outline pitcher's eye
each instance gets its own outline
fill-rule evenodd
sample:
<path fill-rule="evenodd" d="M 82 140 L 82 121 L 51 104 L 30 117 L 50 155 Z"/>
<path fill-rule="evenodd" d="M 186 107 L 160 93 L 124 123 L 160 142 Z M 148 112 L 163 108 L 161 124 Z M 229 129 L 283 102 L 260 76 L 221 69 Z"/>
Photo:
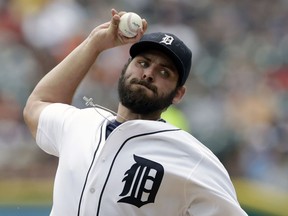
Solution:
<path fill-rule="evenodd" d="M 138 63 L 142 68 L 146 68 L 149 67 L 149 63 L 146 61 L 139 61 Z"/>
<path fill-rule="evenodd" d="M 167 78 L 171 75 L 170 74 L 169 71 L 162 69 L 164 70 L 160 70 L 159 73 L 162 77 Z"/>

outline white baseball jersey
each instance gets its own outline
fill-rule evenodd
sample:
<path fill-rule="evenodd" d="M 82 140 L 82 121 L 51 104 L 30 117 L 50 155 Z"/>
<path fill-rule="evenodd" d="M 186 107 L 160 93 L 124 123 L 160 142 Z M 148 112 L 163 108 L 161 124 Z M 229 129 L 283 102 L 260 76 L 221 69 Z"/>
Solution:
<path fill-rule="evenodd" d="M 103 110 L 99 110 L 100 116 L 93 108 L 79 109 L 72 106 L 61 104 L 52 104 L 45 108 L 41 114 L 38 126 L 36 141 L 41 148 L 48 153 L 60 158 L 55 180 L 51 216 L 128 216 L 156 216 L 163 215 L 168 216 L 187 215 L 200 216 L 220 216 L 227 215 L 240 216 L 247 215 L 241 208 L 237 200 L 236 195 L 228 174 L 223 166 L 211 151 L 189 134 L 167 123 L 159 121 L 137 120 L 128 121 L 118 126 L 105 141 L 107 119 L 116 119 L 111 114 Z"/>

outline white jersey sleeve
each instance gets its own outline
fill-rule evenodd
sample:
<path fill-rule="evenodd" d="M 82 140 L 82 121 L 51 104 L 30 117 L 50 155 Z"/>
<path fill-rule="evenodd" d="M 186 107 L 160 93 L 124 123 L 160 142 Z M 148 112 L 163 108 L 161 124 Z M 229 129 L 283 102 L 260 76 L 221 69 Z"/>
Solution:
<path fill-rule="evenodd" d="M 101 124 L 105 119 L 105 117 L 111 116 L 111 113 L 107 112 L 103 110 L 96 112 L 94 108 L 79 109 L 73 106 L 65 104 L 56 103 L 48 106 L 44 109 L 40 115 L 37 131 L 36 137 L 36 141 L 40 148 L 49 154 L 59 157 L 62 149 L 63 145 L 69 145 L 69 138 L 73 132 L 78 132 L 79 136 L 85 137 L 85 132 L 90 129 L 95 127 L 89 127 L 90 125 Z M 101 111 L 101 114 L 97 113 Z M 69 132 L 67 135 L 67 130 Z"/>
<path fill-rule="evenodd" d="M 214 155 L 204 148 L 202 150 L 203 156 L 199 163 L 191 173 L 186 189 L 188 199 L 191 199 L 187 202 L 190 205 L 187 209 L 187 215 L 192 215 L 219 216 L 225 215 L 242 216 L 248 216 L 243 210 L 238 202 L 235 189 L 230 179 L 229 175 L 224 167 L 218 159 Z"/>

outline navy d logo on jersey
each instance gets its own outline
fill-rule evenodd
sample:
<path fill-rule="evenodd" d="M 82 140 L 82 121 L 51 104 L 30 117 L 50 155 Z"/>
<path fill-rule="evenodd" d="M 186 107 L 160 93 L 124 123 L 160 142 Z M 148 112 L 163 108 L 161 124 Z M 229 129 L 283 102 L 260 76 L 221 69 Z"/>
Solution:
<path fill-rule="evenodd" d="M 133 164 L 130 169 L 125 172 L 125 176 L 122 181 L 125 182 L 124 188 L 119 196 L 124 197 L 117 201 L 119 202 L 126 203 L 134 205 L 139 208 L 144 205 L 149 203 L 153 203 L 161 183 L 164 173 L 164 169 L 162 165 L 153 161 L 134 155 L 134 159 L 136 163 Z"/>

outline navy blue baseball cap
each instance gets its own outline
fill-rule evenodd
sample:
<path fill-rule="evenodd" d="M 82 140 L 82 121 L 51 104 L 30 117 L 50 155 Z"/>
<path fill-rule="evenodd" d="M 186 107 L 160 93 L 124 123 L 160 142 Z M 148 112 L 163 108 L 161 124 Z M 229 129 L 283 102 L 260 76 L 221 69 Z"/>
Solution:
<path fill-rule="evenodd" d="M 192 53 L 190 49 L 185 45 L 183 41 L 176 36 L 170 33 L 155 32 L 157 33 L 144 34 L 140 40 L 131 46 L 130 51 L 130 56 L 133 58 L 138 55 L 146 51 L 153 50 L 158 50 L 164 53 L 172 60 L 176 67 L 179 74 L 179 85 L 182 86 L 184 85 L 187 79 L 190 72 L 192 60 Z"/>

